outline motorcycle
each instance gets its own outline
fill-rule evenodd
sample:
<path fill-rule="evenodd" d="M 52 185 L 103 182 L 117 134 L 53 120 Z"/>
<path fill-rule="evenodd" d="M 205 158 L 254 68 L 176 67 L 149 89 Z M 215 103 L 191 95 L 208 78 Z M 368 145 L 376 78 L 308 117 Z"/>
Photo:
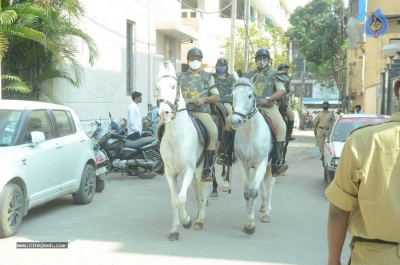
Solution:
<path fill-rule="evenodd" d="M 111 117 L 111 127 L 113 129 L 103 134 L 99 140 L 98 143 L 101 149 L 105 151 L 110 160 L 109 165 L 109 170 L 123 171 L 127 171 L 136 175 L 143 179 L 148 179 L 152 178 L 156 175 L 150 172 L 154 164 L 160 159 L 160 155 L 155 137 L 147 136 L 149 137 L 143 137 L 137 140 L 133 141 L 127 139 L 126 136 L 119 134 L 120 130 L 122 130 L 118 124 L 114 122 Z"/>
<path fill-rule="evenodd" d="M 313 123 L 311 119 L 312 118 L 306 118 L 304 121 L 305 127 L 311 129 L 314 127 Z"/>
<path fill-rule="evenodd" d="M 99 135 L 103 129 L 102 127 L 101 129 L 101 123 L 96 122 L 94 123 L 98 126 L 94 132 L 91 137 L 93 146 L 93 151 L 95 156 L 96 162 L 96 192 L 101 192 L 104 190 L 105 186 L 105 180 L 108 173 L 108 169 L 109 160 L 106 154 L 100 148 L 99 144 L 97 143 Z"/>

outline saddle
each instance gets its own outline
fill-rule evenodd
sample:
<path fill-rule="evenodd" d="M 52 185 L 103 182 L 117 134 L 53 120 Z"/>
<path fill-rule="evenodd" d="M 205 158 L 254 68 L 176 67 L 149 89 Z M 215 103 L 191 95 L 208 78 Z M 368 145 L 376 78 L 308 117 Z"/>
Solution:
<path fill-rule="evenodd" d="M 217 102 L 215 106 L 216 114 L 214 121 L 217 127 L 218 131 L 218 140 L 219 142 L 223 141 L 224 132 L 225 124 L 226 119 L 228 115 L 227 111 L 224 105 L 225 104 L 221 102 Z"/>
<path fill-rule="evenodd" d="M 204 157 L 207 150 L 207 148 L 210 142 L 210 136 L 208 131 L 205 125 L 198 119 L 194 116 L 189 113 L 188 113 L 191 120 L 192 120 L 193 124 L 196 129 L 199 140 L 202 145 L 203 145 L 203 149 L 201 154 L 199 158 L 196 163 L 196 167 L 198 166 Z M 162 124 L 159 128 L 157 134 L 158 139 L 161 143 L 161 140 L 165 131 L 165 124 Z"/>
<path fill-rule="evenodd" d="M 260 112 L 264 118 L 268 125 L 271 131 L 274 143 L 276 141 L 277 129 L 275 124 L 271 118 L 264 112 L 260 110 Z"/>

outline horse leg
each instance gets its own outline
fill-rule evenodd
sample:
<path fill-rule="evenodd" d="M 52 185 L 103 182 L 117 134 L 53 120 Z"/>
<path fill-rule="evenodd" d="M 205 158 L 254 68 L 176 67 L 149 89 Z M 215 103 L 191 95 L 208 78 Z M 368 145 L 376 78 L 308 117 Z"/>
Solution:
<path fill-rule="evenodd" d="M 198 212 L 198 216 L 195 224 L 194 227 L 195 230 L 201 230 L 203 227 L 204 225 L 205 215 L 206 217 L 205 212 L 207 204 L 207 202 L 211 192 L 211 183 L 209 182 L 200 182 L 199 185 L 199 191 L 203 192 L 202 193 L 202 203 L 200 211 Z"/>
<path fill-rule="evenodd" d="M 224 164 L 222 167 L 222 171 L 221 176 L 225 182 L 226 173 L 226 169 Z"/>
<path fill-rule="evenodd" d="M 167 172 L 166 172 L 165 176 L 169 185 L 171 194 L 171 202 L 173 214 L 173 221 L 172 228 L 170 232 L 169 239 L 170 241 L 174 241 L 179 239 L 179 231 L 178 231 L 180 223 L 179 218 L 179 210 L 177 184 L 177 177 L 172 175 Z"/>
<path fill-rule="evenodd" d="M 271 175 L 271 167 L 272 166 L 268 165 L 267 170 L 264 177 L 264 181 L 262 183 L 263 188 L 264 186 L 263 202 L 262 210 L 264 207 L 264 211 L 260 211 L 264 213 L 264 214 L 261 219 L 261 221 L 266 223 L 270 222 L 270 219 L 272 207 L 271 205 L 272 199 L 272 191 L 275 184 L 275 180 L 274 179 Z"/>
<path fill-rule="evenodd" d="M 255 201 L 258 195 L 258 190 L 260 186 L 260 183 L 264 180 L 265 170 L 266 172 L 267 162 L 265 158 L 264 161 L 258 165 L 255 169 L 255 176 L 253 182 L 252 182 L 248 193 L 249 197 L 247 205 L 247 215 L 246 222 L 244 228 L 244 232 L 249 235 L 250 235 L 254 234 L 255 230 L 255 216 L 254 211 Z"/>
<path fill-rule="evenodd" d="M 231 194 L 231 190 L 229 180 L 229 178 L 231 166 L 228 166 L 227 169 L 226 173 L 226 177 L 224 179 L 224 185 L 222 189 L 223 192 L 228 192 L 228 194 Z M 223 166 L 224 171 L 225 170 L 225 166 Z"/>
<path fill-rule="evenodd" d="M 217 189 L 218 185 L 215 174 L 215 163 L 218 156 L 216 154 L 214 157 L 212 168 L 213 174 L 212 172 L 213 176 L 213 187 L 210 197 L 218 197 L 218 193 Z"/>
<path fill-rule="evenodd" d="M 189 229 L 191 227 L 192 223 L 189 215 L 187 214 L 185 206 L 187 198 L 187 190 L 189 186 L 191 183 L 193 176 L 194 171 L 190 168 L 189 168 L 184 172 L 182 186 L 178 196 L 178 202 L 180 210 L 180 215 L 179 217 L 182 224 L 185 229 Z"/>

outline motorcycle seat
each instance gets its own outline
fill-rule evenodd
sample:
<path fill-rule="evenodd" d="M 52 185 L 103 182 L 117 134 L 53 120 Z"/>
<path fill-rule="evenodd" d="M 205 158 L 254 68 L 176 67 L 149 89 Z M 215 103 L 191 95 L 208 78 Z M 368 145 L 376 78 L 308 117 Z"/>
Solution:
<path fill-rule="evenodd" d="M 156 137 L 152 137 L 148 136 L 150 137 L 144 137 L 137 140 L 132 141 L 128 140 L 124 143 L 124 147 L 125 147 L 133 149 L 137 149 L 141 148 L 141 147 L 151 143 L 155 141 L 156 141 Z"/>

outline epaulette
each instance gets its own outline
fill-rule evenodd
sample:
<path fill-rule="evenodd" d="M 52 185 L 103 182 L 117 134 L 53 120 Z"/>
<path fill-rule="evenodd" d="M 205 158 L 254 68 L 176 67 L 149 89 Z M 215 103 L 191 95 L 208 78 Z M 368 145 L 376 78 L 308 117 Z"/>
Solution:
<path fill-rule="evenodd" d="M 349 133 L 349 135 L 356 131 L 357 130 L 358 130 L 368 127 L 378 125 L 382 123 L 378 123 L 376 124 L 369 124 L 363 125 L 357 128 L 356 128 Z"/>

